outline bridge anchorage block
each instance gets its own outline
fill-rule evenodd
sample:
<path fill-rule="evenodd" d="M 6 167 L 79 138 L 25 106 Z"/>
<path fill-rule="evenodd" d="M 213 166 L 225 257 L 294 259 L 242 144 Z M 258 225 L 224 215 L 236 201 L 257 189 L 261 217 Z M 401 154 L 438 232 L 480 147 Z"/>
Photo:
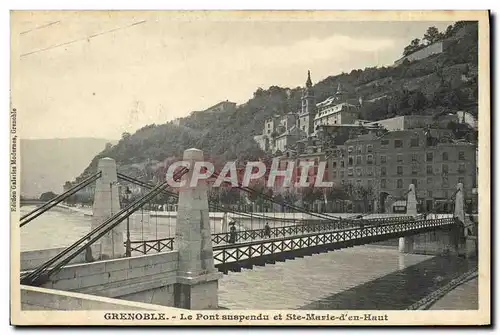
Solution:
<path fill-rule="evenodd" d="M 204 161 L 203 152 L 193 148 L 184 151 L 183 161 L 189 164 L 187 173 L 182 176 L 180 181 L 178 206 L 175 243 L 178 253 L 177 282 L 174 286 L 174 307 L 201 310 L 218 308 L 218 281 L 222 276 L 221 269 L 215 269 L 209 216 L 208 197 L 208 186 L 205 179 L 192 182 L 194 171 L 199 172 L 201 168 L 198 162 Z M 227 265 L 222 265 L 222 272 L 226 273 Z"/>
<path fill-rule="evenodd" d="M 106 157 L 99 160 L 97 169 L 101 172 L 101 177 L 96 180 L 94 196 L 92 221 L 91 228 L 94 229 L 101 225 L 104 221 L 120 211 L 119 193 L 116 164 L 115 160 L 111 158 Z M 91 258 L 98 259 L 110 259 L 121 258 L 125 252 L 123 233 L 123 221 L 105 235 L 99 239 L 100 245 L 99 256 Z"/>

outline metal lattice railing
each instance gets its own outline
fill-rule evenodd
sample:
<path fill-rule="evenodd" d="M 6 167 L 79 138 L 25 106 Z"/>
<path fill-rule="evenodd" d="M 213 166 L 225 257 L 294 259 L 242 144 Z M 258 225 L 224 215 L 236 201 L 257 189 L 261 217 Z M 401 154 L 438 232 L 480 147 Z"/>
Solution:
<path fill-rule="evenodd" d="M 302 253 L 309 254 L 321 252 L 370 243 L 384 239 L 429 231 L 447 226 L 456 224 L 452 218 L 445 219 L 425 220 L 419 220 L 403 223 L 394 223 L 383 225 L 372 225 L 336 231 L 332 231 L 320 233 L 312 233 L 286 238 L 277 238 L 260 241 L 256 241 L 224 245 L 214 247 L 214 260 L 217 267 L 234 263 L 246 262 L 255 260 L 259 263 L 258 258 L 267 259 L 272 262 L 276 260 L 278 255 L 298 251 L 298 255 Z M 291 255 L 293 258 L 297 256 Z"/>
<path fill-rule="evenodd" d="M 265 229 L 242 230 L 236 232 L 235 241 L 240 241 L 257 240 L 266 238 L 281 237 L 285 237 L 310 233 L 316 233 L 334 230 L 347 229 L 361 225 L 381 225 L 402 222 L 406 222 L 410 219 L 406 216 L 400 217 L 380 218 L 361 220 L 343 220 L 339 221 L 313 220 L 304 220 L 306 223 L 298 225 L 279 226 L 270 228 L 270 236 L 265 236 Z M 159 239 L 140 241 L 131 241 L 131 251 L 137 252 L 142 254 L 146 254 L 152 251 L 157 252 L 173 250 L 174 246 L 174 237 L 168 237 Z M 230 243 L 230 232 L 212 234 L 211 240 L 214 246 Z"/>
<path fill-rule="evenodd" d="M 138 252 L 142 254 L 146 254 L 152 251 L 159 252 L 173 250 L 174 238 L 169 236 L 169 238 L 159 239 L 154 240 L 136 241 L 130 241 L 131 247 L 131 252 Z"/>

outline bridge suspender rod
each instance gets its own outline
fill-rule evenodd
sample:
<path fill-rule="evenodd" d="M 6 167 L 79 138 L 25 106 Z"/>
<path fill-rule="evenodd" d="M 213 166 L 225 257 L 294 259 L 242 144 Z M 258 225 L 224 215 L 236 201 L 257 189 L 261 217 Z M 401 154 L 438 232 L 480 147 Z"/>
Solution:
<path fill-rule="evenodd" d="M 57 205 L 64 200 L 98 179 L 101 177 L 101 172 L 99 172 L 87 178 L 67 191 L 60 195 L 50 200 L 46 203 L 25 215 L 21 217 L 21 221 L 20 228 L 27 224 L 34 219 L 52 208 Z"/>
<path fill-rule="evenodd" d="M 250 214 L 243 212 L 235 211 L 229 208 L 220 208 L 216 205 L 209 202 L 209 206 L 216 210 L 220 210 L 228 212 L 234 214 L 252 218 L 259 218 L 270 221 L 288 221 L 287 219 L 280 219 L 260 214 Z M 154 185 L 150 184 L 126 175 L 119 173 L 117 175 L 118 178 L 136 185 L 147 188 L 153 189 Z M 302 208 L 284 203 L 286 207 L 287 206 L 298 211 L 318 217 L 318 214 L 309 212 Z M 178 194 L 164 189 L 163 193 L 172 197 L 178 200 Z M 359 218 L 359 215 L 343 218 L 342 220 L 348 221 L 347 220 Z M 374 213 L 372 212 L 366 212 L 361 215 L 362 217 Z M 339 220 L 342 218 L 336 217 L 328 216 L 328 219 L 335 218 L 333 219 Z M 261 193 L 254 190 L 253 192 Z M 248 193 L 252 192 L 244 190 Z M 274 201 L 275 204 L 279 202 Z M 290 221 L 294 221 L 292 218 Z"/>
<path fill-rule="evenodd" d="M 146 188 L 150 188 L 150 189 L 154 187 L 154 185 L 141 181 L 131 177 L 118 173 L 117 176 L 118 178 L 123 180 Z M 226 211 L 234 214 L 248 217 L 252 217 L 251 215 L 246 213 L 237 211 L 227 208 L 228 209 L 225 208 L 224 207 L 222 211 Z M 172 197 L 178 199 L 178 194 L 171 192 L 167 190 L 165 190 L 161 192 Z M 213 209 L 218 210 L 222 210 L 215 204 L 211 204 L 209 201 L 209 205 Z M 274 218 L 262 215 L 261 214 L 261 218 L 271 220 Z M 253 215 L 253 217 L 257 217 L 257 215 Z"/>
<path fill-rule="evenodd" d="M 262 219 L 271 221 L 273 220 L 284 221 L 282 220 L 271 217 L 264 215 L 250 214 L 233 210 L 229 208 L 220 208 L 216 205 L 209 202 L 209 206 L 218 211 L 222 210 L 230 213 L 247 217 L 262 218 Z M 118 178 L 136 185 L 147 188 L 152 188 L 155 186 L 150 184 L 136 179 L 119 173 L 117 175 Z M 165 190 L 161 192 L 172 197 L 178 199 L 178 195 L 176 193 L 168 191 L 169 190 Z"/>
<path fill-rule="evenodd" d="M 323 219 L 332 220 L 337 220 L 337 222 L 340 218 L 339 217 L 329 216 L 311 212 L 304 209 L 287 203 L 283 203 L 285 206 L 303 213 Z M 253 189 L 249 187 L 244 187 L 239 184 L 238 182 L 238 186 L 236 188 L 244 191 L 248 193 L 253 193 L 258 195 L 272 202 L 277 204 L 281 204 L 271 197 L 263 193 Z M 219 176 L 217 172 L 214 172 L 214 174 L 217 178 Z"/>
<path fill-rule="evenodd" d="M 53 274 L 58 271 L 89 246 L 91 245 L 123 221 L 135 211 L 145 204 L 152 198 L 158 195 L 162 190 L 168 186 L 168 182 L 166 180 L 165 182 L 157 186 L 147 194 L 140 198 L 105 221 L 100 225 L 57 255 L 40 266 L 32 272 L 28 274 L 21 279 L 21 284 L 33 284 L 40 280 L 47 279 Z M 174 175 L 174 179 L 179 178 L 189 170 L 184 167 L 178 174 Z M 70 255 L 57 264 L 55 263 L 68 254 Z M 54 265 L 52 269 L 48 270 L 49 267 Z M 85 245 L 79 246 L 86 241 Z M 49 270 L 47 272 L 44 276 L 44 271 Z M 91 237 L 96 234 L 97 232 L 97 236 Z"/>

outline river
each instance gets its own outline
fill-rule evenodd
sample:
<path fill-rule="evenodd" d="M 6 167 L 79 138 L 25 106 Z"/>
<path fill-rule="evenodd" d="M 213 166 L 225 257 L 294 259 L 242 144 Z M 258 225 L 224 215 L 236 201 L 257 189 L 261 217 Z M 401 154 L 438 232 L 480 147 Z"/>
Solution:
<path fill-rule="evenodd" d="M 403 309 L 477 264 L 453 257 L 436 257 L 425 255 L 401 254 L 397 251 L 397 247 L 368 245 L 355 247 L 269 265 L 226 275 L 219 281 L 219 303 L 223 308 L 236 309 Z M 91 217 L 80 213 L 74 213 L 54 208 L 21 229 L 21 251 L 66 247 L 90 231 Z M 139 212 L 130 219 L 131 240 L 143 240 L 175 236 L 175 218 L 155 217 Z M 263 220 L 251 222 L 243 221 L 240 227 L 245 226 L 255 229 L 264 225 Z M 220 219 L 211 220 L 212 232 L 221 232 Z M 21 214 L 29 212 L 34 207 L 22 207 Z"/>

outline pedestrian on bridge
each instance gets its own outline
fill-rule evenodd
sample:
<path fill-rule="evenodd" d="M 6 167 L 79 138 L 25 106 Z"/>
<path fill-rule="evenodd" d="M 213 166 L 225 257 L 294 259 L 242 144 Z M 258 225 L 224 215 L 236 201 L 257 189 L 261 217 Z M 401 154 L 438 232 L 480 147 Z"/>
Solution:
<path fill-rule="evenodd" d="M 236 232 L 235 223 L 233 222 L 231 222 L 230 225 L 229 243 L 232 244 L 236 243 Z"/>
<path fill-rule="evenodd" d="M 271 236 L 271 229 L 267 221 L 264 228 L 264 237 L 266 237 L 266 236 L 270 238 Z"/>

